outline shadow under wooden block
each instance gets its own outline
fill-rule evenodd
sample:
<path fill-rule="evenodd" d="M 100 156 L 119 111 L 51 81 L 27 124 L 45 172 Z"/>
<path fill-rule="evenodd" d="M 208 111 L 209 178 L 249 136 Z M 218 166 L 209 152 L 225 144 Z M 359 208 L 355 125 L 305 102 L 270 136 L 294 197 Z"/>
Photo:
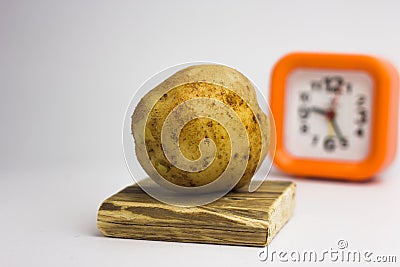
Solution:
<path fill-rule="evenodd" d="M 296 185 L 292 182 L 282 181 L 265 181 L 256 192 L 251 193 L 247 192 L 232 191 L 220 199 L 207 205 L 195 207 L 181 207 L 169 205 L 158 201 L 149 196 L 136 185 L 129 186 L 104 201 L 99 208 L 97 222 L 99 230 L 106 236 L 113 237 L 152 240 L 189 242 L 232 245 L 255 246 L 266 246 L 290 218 L 294 209 Z"/>

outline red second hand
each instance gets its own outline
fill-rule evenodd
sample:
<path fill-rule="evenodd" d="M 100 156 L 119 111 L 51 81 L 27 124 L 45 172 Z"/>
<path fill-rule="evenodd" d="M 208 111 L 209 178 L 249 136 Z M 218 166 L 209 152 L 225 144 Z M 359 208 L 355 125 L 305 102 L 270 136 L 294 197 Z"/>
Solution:
<path fill-rule="evenodd" d="M 336 91 L 334 98 L 332 102 L 331 109 L 334 110 L 335 110 L 338 102 L 338 100 L 341 95 L 342 91 L 342 87 L 338 87 L 340 88 Z"/>
<path fill-rule="evenodd" d="M 329 122 L 329 123 L 333 128 L 336 134 L 340 140 L 344 139 L 340 131 L 337 127 L 338 127 L 335 120 L 336 115 L 336 111 L 338 100 L 342 92 L 342 87 L 339 87 L 337 91 L 336 90 L 335 95 L 331 103 L 331 105 L 329 109 L 326 114 L 326 117 Z"/>
<path fill-rule="evenodd" d="M 335 95 L 331 103 L 331 105 L 326 114 L 327 119 L 330 121 L 335 117 L 336 113 L 335 111 L 337 106 L 338 100 L 341 95 L 342 91 L 342 87 L 339 87 L 337 91 L 336 90 Z"/>

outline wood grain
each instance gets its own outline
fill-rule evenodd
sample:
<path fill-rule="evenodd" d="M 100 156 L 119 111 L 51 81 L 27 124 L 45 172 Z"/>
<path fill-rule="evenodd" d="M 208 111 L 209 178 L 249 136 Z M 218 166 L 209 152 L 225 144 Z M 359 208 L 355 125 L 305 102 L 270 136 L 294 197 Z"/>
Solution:
<path fill-rule="evenodd" d="M 165 204 L 150 197 L 136 185 L 129 186 L 104 201 L 99 208 L 97 222 L 99 230 L 106 236 L 113 237 L 138 239 L 203 243 L 254 246 L 263 246 L 267 245 L 288 220 L 291 216 L 294 208 L 296 186 L 293 182 L 279 181 L 265 181 L 255 193 L 233 191 L 213 203 L 197 207 L 180 207 Z"/>

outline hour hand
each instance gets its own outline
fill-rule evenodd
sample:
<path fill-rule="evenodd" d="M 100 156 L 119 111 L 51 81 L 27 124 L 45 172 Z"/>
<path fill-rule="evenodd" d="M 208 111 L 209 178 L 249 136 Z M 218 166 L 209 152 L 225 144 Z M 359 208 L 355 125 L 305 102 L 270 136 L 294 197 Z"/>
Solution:
<path fill-rule="evenodd" d="M 312 107 L 311 106 L 310 111 L 326 116 L 328 113 L 328 111 L 318 107 Z"/>

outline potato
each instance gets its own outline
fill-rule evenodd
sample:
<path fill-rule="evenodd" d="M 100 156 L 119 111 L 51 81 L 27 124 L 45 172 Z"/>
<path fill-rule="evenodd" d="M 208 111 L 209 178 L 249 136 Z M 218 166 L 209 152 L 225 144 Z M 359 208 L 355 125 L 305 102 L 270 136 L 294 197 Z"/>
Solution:
<path fill-rule="evenodd" d="M 168 186 L 169 182 L 176 185 L 186 187 L 200 187 L 214 183 L 216 191 L 233 184 L 238 188 L 249 183 L 253 175 L 266 156 L 269 145 L 269 126 L 267 118 L 258 105 L 255 91 L 252 84 L 246 77 L 236 70 L 225 66 L 213 64 L 205 64 L 188 67 L 174 74 L 150 91 L 141 99 L 133 113 L 131 129 L 135 140 L 135 147 L 137 158 L 144 169 L 153 180 L 164 186 Z"/>

